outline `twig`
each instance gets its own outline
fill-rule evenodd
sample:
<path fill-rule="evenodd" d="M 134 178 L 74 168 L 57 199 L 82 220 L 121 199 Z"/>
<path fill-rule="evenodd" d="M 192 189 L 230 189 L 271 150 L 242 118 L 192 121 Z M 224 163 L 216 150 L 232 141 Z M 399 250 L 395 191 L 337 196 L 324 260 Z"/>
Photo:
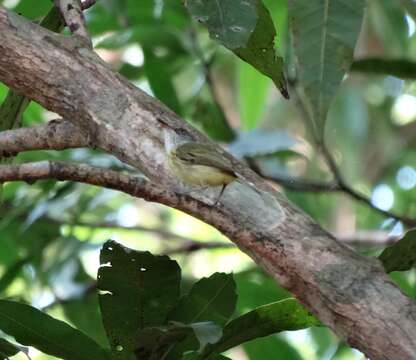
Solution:
<path fill-rule="evenodd" d="M 82 10 L 85 10 L 93 6 L 97 1 L 98 0 L 84 0 L 83 2 L 82 0 L 81 6 Z"/>
<path fill-rule="evenodd" d="M 340 171 L 335 161 L 325 143 L 317 133 L 311 118 L 309 112 L 304 103 L 301 99 L 295 87 L 292 88 L 292 93 L 303 118 L 307 126 L 312 127 L 312 133 L 316 148 L 320 150 L 329 168 L 335 179 L 335 191 L 341 191 L 356 200 L 366 205 L 384 216 L 393 218 L 402 222 L 409 227 L 416 225 L 416 219 L 411 218 L 389 211 L 383 210 L 372 204 L 371 200 L 364 195 L 358 192 L 351 186 L 346 181 Z"/>
<path fill-rule="evenodd" d="M 197 241 L 185 236 L 180 235 L 164 229 L 160 228 L 153 228 L 142 226 L 133 226 L 129 227 L 123 226 L 113 223 L 106 222 L 98 223 L 79 222 L 73 223 L 60 222 L 59 220 L 51 219 L 56 223 L 63 225 L 75 226 L 92 228 L 113 229 L 121 230 L 126 231 L 143 232 L 150 233 L 157 235 L 164 239 L 175 239 L 184 242 L 188 244 L 192 243 L 201 244 L 210 244 L 208 243 L 217 244 L 222 244 L 216 241 L 204 242 Z"/>
<path fill-rule="evenodd" d="M 0 156 L 14 156 L 23 151 L 38 150 L 62 150 L 72 148 L 88 147 L 88 140 L 81 130 L 72 123 L 64 119 L 57 119 L 44 124 L 37 125 L 30 127 L 22 128 L 0 132 Z"/>
<path fill-rule="evenodd" d="M 348 195 L 356 200 L 365 204 L 374 210 L 385 216 L 393 218 L 398 220 L 402 222 L 406 225 L 410 227 L 416 225 L 416 219 L 410 218 L 403 215 L 398 214 L 394 212 L 381 209 L 372 204 L 371 200 L 362 194 L 358 192 L 352 187 L 347 183 L 340 171 L 334 159 L 330 153 L 324 141 L 321 146 L 321 150 L 323 155 L 341 190 Z"/>
<path fill-rule="evenodd" d="M 81 0 L 55 0 L 56 4 L 60 10 L 63 17 L 72 34 L 80 37 L 88 48 L 92 48 L 92 43 L 91 38 L 87 29 L 84 16 L 82 11 Z"/>
<path fill-rule="evenodd" d="M 192 240 L 185 244 L 181 246 L 163 252 L 163 255 L 170 255 L 182 253 L 186 253 L 188 254 L 197 251 L 205 249 L 238 249 L 235 245 L 231 243 L 219 242 L 205 242 Z"/>
<path fill-rule="evenodd" d="M 392 244 L 399 240 L 401 236 L 391 235 L 386 231 L 379 231 L 356 231 L 355 233 L 346 235 L 341 234 L 335 235 L 338 240 L 346 244 L 353 246 L 373 246 L 384 247 Z"/>

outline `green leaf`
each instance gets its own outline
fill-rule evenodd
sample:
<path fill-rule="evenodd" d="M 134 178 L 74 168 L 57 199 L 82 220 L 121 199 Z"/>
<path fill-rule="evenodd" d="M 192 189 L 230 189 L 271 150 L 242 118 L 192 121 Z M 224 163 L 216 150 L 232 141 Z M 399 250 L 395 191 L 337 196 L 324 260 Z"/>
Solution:
<path fill-rule="evenodd" d="M 61 306 L 66 318 L 81 331 L 87 334 L 103 347 L 108 347 L 108 341 L 103 326 L 101 316 L 99 309 L 98 298 L 95 292 L 92 294 L 81 298 L 63 302 Z"/>
<path fill-rule="evenodd" d="M 220 353 L 246 342 L 257 338 L 266 336 L 283 331 L 303 329 L 312 326 L 320 325 L 320 322 L 307 311 L 294 299 L 287 299 L 259 307 L 248 313 L 233 320 L 225 326 L 223 336 L 220 341 L 213 345 L 208 346 L 204 352 L 204 358 L 214 353 Z"/>
<path fill-rule="evenodd" d="M 211 321 L 219 325 L 225 325 L 233 313 L 235 309 L 237 297 L 235 290 L 235 283 L 231 274 L 219 273 L 215 273 L 208 278 L 204 278 L 195 283 L 188 294 L 182 297 L 178 305 L 169 316 L 169 320 L 176 321 L 188 324 L 200 322 Z"/>
<path fill-rule="evenodd" d="M 303 99 L 311 113 L 317 137 L 322 138 L 326 119 L 329 107 L 336 92 L 346 72 L 350 68 L 353 58 L 353 53 L 358 35 L 361 27 L 365 2 L 364 0 L 326 0 L 298 0 L 289 2 L 289 16 L 291 20 L 291 28 L 294 46 L 294 54 L 296 58 L 297 82 L 303 92 Z"/>
<path fill-rule="evenodd" d="M 141 328 L 159 326 L 164 324 L 167 314 L 178 301 L 180 284 L 180 269 L 177 263 L 166 256 L 155 256 L 148 252 L 135 251 L 124 247 L 113 241 L 107 241 L 104 245 L 100 255 L 100 262 L 101 266 L 98 273 L 98 287 L 101 291 L 99 299 L 103 321 L 114 355 L 119 359 L 130 359 L 131 355 L 139 345 L 137 335 Z"/>
<path fill-rule="evenodd" d="M 403 238 L 393 245 L 387 248 L 383 251 L 379 257 L 379 259 L 382 263 L 387 273 L 394 271 L 405 271 L 411 269 L 414 265 L 416 261 L 416 228 L 407 232 Z"/>
<path fill-rule="evenodd" d="M 30 101 L 29 99 L 22 95 L 20 95 L 11 90 L 9 90 L 6 98 L 0 107 L 0 131 L 12 129 L 20 126 L 21 121 L 23 113 L 27 107 Z"/>
<path fill-rule="evenodd" d="M 288 342 L 282 339 L 277 337 L 271 336 L 272 337 L 257 339 L 246 344 L 243 347 L 247 355 L 250 360 L 255 360 L 274 359 L 278 352 L 279 359 L 290 360 L 302 360 L 304 359 L 295 348 L 291 346 Z"/>
<path fill-rule="evenodd" d="M 42 312 L 28 305 L 6 300 L 0 300 L 0 329 L 9 335 L 14 337 L 18 343 L 28 346 L 32 346 L 47 354 L 64 359 L 75 360 L 109 359 L 107 352 L 91 339 L 78 330 L 59 320 L 57 320 Z"/>
<path fill-rule="evenodd" d="M 208 29 L 211 37 L 216 40 L 221 42 L 224 46 L 232 50 L 247 46 L 251 36 L 256 27 L 258 19 L 257 8 L 257 1 L 225 0 L 220 1 L 212 0 L 206 0 L 202 1 L 194 0 L 187 0 L 185 4 L 191 14 L 196 20 L 205 25 Z"/>
<path fill-rule="evenodd" d="M 0 360 L 3 360 L 15 355 L 20 352 L 20 349 L 16 346 L 8 341 L 2 338 L 0 338 Z"/>
<path fill-rule="evenodd" d="M 181 360 L 196 360 L 200 359 L 198 352 L 191 352 L 189 353 L 188 353 L 181 358 Z M 232 360 L 232 359 L 225 356 L 217 354 L 211 357 L 210 356 L 210 360 Z"/>
<path fill-rule="evenodd" d="M 178 97 L 172 81 L 172 75 L 167 70 L 167 63 L 162 58 L 158 58 L 154 53 L 154 49 L 144 47 L 143 50 L 145 60 L 144 63 L 144 71 L 149 82 L 151 88 L 155 96 L 172 110 L 181 116 L 182 111 Z"/>
<path fill-rule="evenodd" d="M 282 288 L 278 286 L 273 278 L 258 268 L 252 268 L 235 274 L 234 278 L 237 284 L 237 292 L 239 296 L 238 298 L 237 311 L 241 314 L 245 313 L 257 307 L 283 299 L 292 297 L 292 295 Z"/>
<path fill-rule="evenodd" d="M 416 62 L 404 59 L 398 59 L 392 60 L 373 58 L 365 58 L 367 59 L 357 60 L 352 64 L 352 70 L 358 72 L 395 76 L 404 79 L 416 79 Z"/>
<path fill-rule="evenodd" d="M 223 142 L 227 142 L 232 141 L 235 135 L 232 129 L 229 125 L 224 115 L 219 107 L 211 102 L 206 100 L 200 96 L 198 96 L 191 114 L 192 120 L 191 120 L 194 125 L 200 128 L 212 139 Z"/>
<path fill-rule="evenodd" d="M 206 26 L 210 34 L 211 38 L 220 42 L 242 59 L 251 65 L 263 74 L 271 78 L 284 97 L 288 97 L 286 82 L 283 71 L 283 59 L 276 55 L 274 43 L 276 32 L 272 19 L 269 12 L 261 0 L 206 0 L 202 1 L 198 0 L 188 0 L 184 3 L 192 16 L 201 23 Z"/>
<path fill-rule="evenodd" d="M 196 348 L 193 344 L 197 343 L 191 327 L 180 325 L 171 325 L 164 327 L 148 327 L 138 332 L 139 346 L 135 351 L 136 357 L 143 359 L 159 359 L 166 358 L 166 354 L 169 352 L 173 345 L 182 342 L 185 338 L 191 337 L 193 341 L 189 343 L 193 348 L 186 348 L 182 349 L 182 352 L 186 350 L 193 350 Z M 176 357 L 179 358 L 180 354 Z"/>

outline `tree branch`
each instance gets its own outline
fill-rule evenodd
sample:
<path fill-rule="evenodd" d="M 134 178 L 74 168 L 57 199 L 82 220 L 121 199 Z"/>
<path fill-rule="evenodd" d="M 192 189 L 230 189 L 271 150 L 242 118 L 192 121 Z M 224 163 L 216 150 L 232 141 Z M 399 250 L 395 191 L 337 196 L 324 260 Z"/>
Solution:
<path fill-rule="evenodd" d="M 92 49 L 92 43 L 91 38 L 87 29 L 84 16 L 82 10 L 82 5 L 80 0 L 55 0 L 56 4 L 60 10 L 66 24 L 69 28 L 72 34 L 79 36 L 88 47 Z M 94 4 L 87 3 L 89 4 L 84 4 L 84 9 L 88 5 L 90 6 Z"/>
<path fill-rule="evenodd" d="M 180 209 L 216 227 L 274 277 L 324 323 L 331 327 L 340 337 L 373 359 L 409 360 L 416 352 L 416 339 L 413 332 L 416 327 L 416 303 L 402 293 L 386 274 L 378 261 L 362 257 L 336 240 L 296 207 L 244 165 L 225 153 L 245 181 L 236 181 L 228 185 L 217 205 L 212 206 L 218 195 L 215 189 L 209 191 L 181 186 L 168 165 L 163 139 L 166 131 L 183 131 L 197 141 L 206 143 L 210 141 L 168 109 L 114 72 L 93 52 L 74 43 L 73 39 L 54 34 L 0 7 L 0 81 L 38 102 L 46 108 L 73 122 L 89 135 L 90 142 L 146 174 L 157 186 L 143 179 L 132 181 L 132 177 L 124 174 L 103 172 L 104 180 L 91 175 L 87 168 L 72 178 L 84 180 L 99 186 L 105 182 L 113 189 L 127 189 L 134 195 Z M 70 168 L 66 174 L 63 167 L 43 163 L 34 168 L 0 168 L 0 172 L 19 177 L 25 172 L 45 176 L 53 174 L 59 179 L 64 179 L 63 174 L 72 175 Z"/>
<path fill-rule="evenodd" d="M 69 121 L 62 119 L 57 119 L 44 124 L 29 127 L 10 130 L 0 132 L 0 156 L 14 156 L 23 151 L 38 150 L 62 150 L 72 148 L 89 147 L 88 137 L 84 135 L 81 129 Z"/>

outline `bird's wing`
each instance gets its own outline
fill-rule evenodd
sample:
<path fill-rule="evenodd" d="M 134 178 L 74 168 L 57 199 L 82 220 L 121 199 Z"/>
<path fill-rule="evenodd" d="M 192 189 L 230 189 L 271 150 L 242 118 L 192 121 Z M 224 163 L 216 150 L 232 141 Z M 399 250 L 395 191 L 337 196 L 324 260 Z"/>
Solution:
<path fill-rule="evenodd" d="M 215 167 L 220 169 L 228 173 L 235 175 L 235 174 L 231 160 L 218 151 L 216 147 L 209 144 L 200 143 L 192 142 L 188 142 L 178 146 L 176 150 L 176 156 L 182 160 L 191 163 L 195 164 Z"/>

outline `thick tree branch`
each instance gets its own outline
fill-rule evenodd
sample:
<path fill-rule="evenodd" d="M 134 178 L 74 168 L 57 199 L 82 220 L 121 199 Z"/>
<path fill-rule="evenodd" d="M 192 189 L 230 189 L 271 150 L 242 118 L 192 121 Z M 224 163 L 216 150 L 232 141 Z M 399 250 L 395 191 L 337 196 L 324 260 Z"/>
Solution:
<path fill-rule="evenodd" d="M 89 147 L 88 137 L 84 135 L 81 129 L 69 121 L 62 119 L 56 119 L 45 124 L 37 125 L 30 127 L 0 132 L 0 156 L 14 156 L 20 152 L 34 150 L 62 150 L 72 148 Z"/>
<path fill-rule="evenodd" d="M 212 225 L 221 231 L 265 269 L 343 339 L 373 359 L 411 359 L 416 352 L 416 304 L 402 293 L 384 272 L 378 261 L 362 257 L 341 244 L 245 166 L 232 158 L 236 170 L 255 186 L 256 190 L 240 181 L 229 184 L 217 206 L 212 206 L 218 195 L 216 191 L 205 192 L 182 188 L 168 166 L 163 140 L 164 132 L 180 129 L 191 135 L 195 141 L 208 142 L 206 138 L 188 125 L 160 103 L 135 87 L 113 71 L 88 49 L 82 48 L 71 39 L 54 34 L 0 7 L 0 80 L 74 123 L 88 133 L 90 142 L 143 172 L 159 186 L 154 186 L 143 180 L 140 186 L 130 183 L 131 178 L 121 174 L 106 179 L 115 189 L 133 187 L 135 197 L 143 193 L 147 200 L 160 202 L 187 212 Z M 102 181 L 92 177 L 91 182 L 101 186 Z M 45 172 L 45 164 L 37 172 Z M 22 172 L 15 169 L 14 176 Z M 177 194 L 184 191 L 189 195 Z"/>

